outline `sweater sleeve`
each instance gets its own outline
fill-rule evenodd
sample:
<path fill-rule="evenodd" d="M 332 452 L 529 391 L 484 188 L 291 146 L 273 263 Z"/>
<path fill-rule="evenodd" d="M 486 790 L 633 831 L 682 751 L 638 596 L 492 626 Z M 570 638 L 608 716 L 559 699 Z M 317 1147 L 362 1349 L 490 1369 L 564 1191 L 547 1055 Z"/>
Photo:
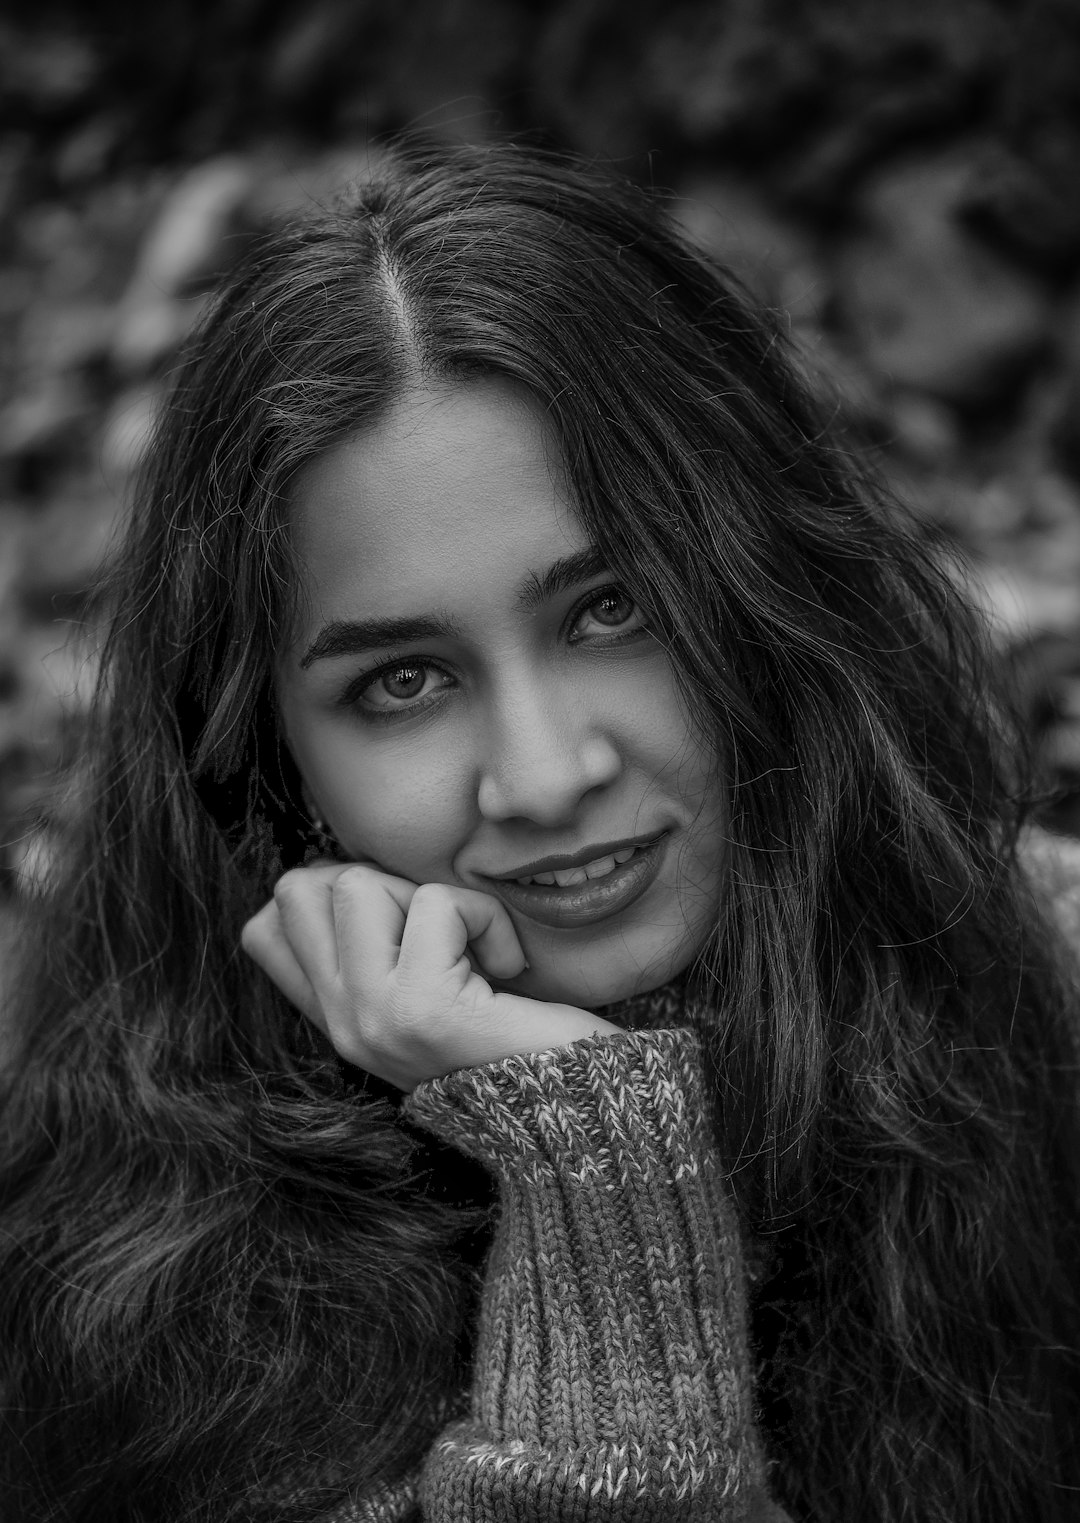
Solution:
<path fill-rule="evenodd" d="M 561 1047 L 456 1072 L 420 1085 L 405 1102 L 405 1115 L 492 1169 L 500 1184 L 500 1212 L 486 1273 L 469 1417 L 444 1430 L 426 1461 L 419 1492 L 426 1523 L 553 1523 L 558 1520 L 654 1523 L 784 1522 L 765 1494 L 762 1458 L 753 1419 L 742 1264 L 737 1227 L 707 1120 L 697 1038 L 686 1029 L 598 1035 Z"/>

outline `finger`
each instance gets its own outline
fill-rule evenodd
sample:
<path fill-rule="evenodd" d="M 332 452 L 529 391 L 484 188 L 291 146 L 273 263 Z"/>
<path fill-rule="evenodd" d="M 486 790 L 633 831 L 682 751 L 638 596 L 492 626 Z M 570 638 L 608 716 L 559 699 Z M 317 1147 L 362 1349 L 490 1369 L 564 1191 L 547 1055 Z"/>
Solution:
<path fill-rule="evenodd" d="M 297 960 L 285 935 L 277 905 L 272 901 L 246 923 L 241 934 L 241 947 L 277 986 L 289 1001 L 324 1031 L 326 1027 L 312 985 Z"/>
<path fill-rule="evenodd" d="M 317 994 L 332 985 L 338 974 L 338 953 L 334 927 L 332 904 L 333 883 L 337 874 L 328 867 L 295 869 L 283 875 L 274 888 L 272 901 L 277 910 L 281 929 L 293 955 Z"/>
<path fill-rule="evenodd" d="M 514 978 L 525 970 L 527 963 L 516 929 L 506 908 L 493 896 L 473 890 L 453 890 L 467 931 L 469 948 L 488 976 L 500 979 Z"/>
<path fill-rule="evenodd" d="M 484 972 L 492 978 L 509 979 L 521 973 L 527 965 L 516 931 L 505 907 L 495 898 L 482 892 L 446 885 L 428 884 L 416 890 L 402 937 L 399 965 L 404 973 L 412 975 L 424 967 L 443 972 L 456 965 L 468 948 Z"/>
<path fill-rule="evenodd" d="M 417 886 L 410 881 L 364 867 L 348 866 L 335 879 L 332 892 L 332 909 L 341 980 L 352 994 L 362 1000 L 377 999 L 398 963 L 402 935 Z"/>

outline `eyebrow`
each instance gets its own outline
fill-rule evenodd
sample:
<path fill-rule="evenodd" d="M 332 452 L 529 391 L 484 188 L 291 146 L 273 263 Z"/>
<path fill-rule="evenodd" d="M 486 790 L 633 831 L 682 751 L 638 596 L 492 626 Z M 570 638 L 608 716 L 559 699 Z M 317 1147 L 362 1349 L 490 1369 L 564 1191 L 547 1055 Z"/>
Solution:
<path fill-rule="evenodd" d="M 452 638 L 460 632 L 452 620 L 437 614 L 422 617 L 399 617 L 333 621 L 323 626 L 300 660 L 300 669 L 306 669 L 318 660 L 361 654 L 370 650 L 431 639 Z M 521 610 L 529 612 L 581 582 L 607 569 L 607 562 L 597 547 L 591 546 L 556 561 L 541 574 L 529 573 L 519 587 L 516 600 Z"/>
<path fill-rule="evenodd" d="M 590 546 L 554 562 L 542 575 L 528 574 L 518 591 L 517 603 L 522 610 L 529 612 L 581 582 L 608 569 L 607 561 L 597 547 Z"/>

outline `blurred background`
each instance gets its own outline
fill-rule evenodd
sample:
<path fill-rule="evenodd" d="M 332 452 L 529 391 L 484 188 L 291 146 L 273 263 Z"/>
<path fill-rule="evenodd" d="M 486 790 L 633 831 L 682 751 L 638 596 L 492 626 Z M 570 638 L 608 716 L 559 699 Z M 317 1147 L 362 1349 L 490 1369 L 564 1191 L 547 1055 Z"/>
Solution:
<path fill-rule="evenodd" d="M 0 916 L 48 865 L 50 831 L 66 806 L 58 784 L 76 756 L 95 663 L 94 577 L 145 440 L 162 381 L 215 278 L 271 220 L 327 198 L 370 165 L 378 135 L 406 126 L 477 140 L 508 131 L 615 160 L 623 173 L 676 191 L 673 213 L 784 316 L 809 372 L 905 497 L 968 557 L 1052 788 L 1042 816 L 1054 830 L 1080 835 L 1080 0 L 154 0 L 7 0 L 0 15 Z"/>

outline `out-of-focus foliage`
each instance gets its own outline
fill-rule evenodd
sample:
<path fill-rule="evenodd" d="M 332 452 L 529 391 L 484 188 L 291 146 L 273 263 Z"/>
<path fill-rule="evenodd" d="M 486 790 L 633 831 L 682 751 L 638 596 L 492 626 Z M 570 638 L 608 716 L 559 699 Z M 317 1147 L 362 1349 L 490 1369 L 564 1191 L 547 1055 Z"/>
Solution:
<path fill-rule="evenodd" d="M 308 0 L 165 0 L 148 7 L 118 0 L 9 1 L 0 20 L 0 872 L 10 887 L 47 857 L 55 784 L 75 754 L 93 672 L 94 576 L 152 417 L 161 380 L 211 283 L 256 229 L 365 172 L 376 136 L 408 126 L 473 137 L 527 130 L 542 141 L 616 159 L 622 171 L 676 190 L 672 213 L 786 316 L 808 372 L 910 500 L 969 556 L 1060 799 L 1046 814 L 1060 828 L 1080 830 L 1080 203 L 1080 6 L 1073 0 L 906 0 Z"/>

